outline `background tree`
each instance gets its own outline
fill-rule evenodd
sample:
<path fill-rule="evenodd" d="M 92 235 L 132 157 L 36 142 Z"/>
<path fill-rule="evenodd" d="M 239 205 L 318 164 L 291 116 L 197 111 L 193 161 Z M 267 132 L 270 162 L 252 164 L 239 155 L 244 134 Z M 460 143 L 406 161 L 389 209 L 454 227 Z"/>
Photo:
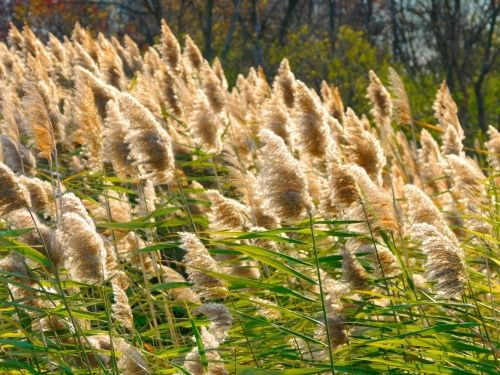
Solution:
<path fill-rule="evenodd" d="M 360 93 L 360 88 L 367 83 L 366 69 L 374 69 L 383 79 L 388 64 L 395 66 L 401 74 L 411 94 L 415 115 L 426 121 L 432 121 L 432 95 L 445 78 L 460 109 L 460 118 L 468 134 L 479 128 L 484 131 L 489 123 L 499 125 L 500 115 L 496 99 L 500 82 L 498 19 L 500 3 L 496 0 L 261 0 L 139 0 L 131 2 L 123 0 L 1 0 L 3 12 L 0 17 L 0 35 L 6 35 L 9 20 L 20 26 L 27 21 L 38 35 L 46 37 L 49 31 L 60 37 L 71 32 L 76 21 L 96 32 L 120 35 L 128 33 L 144 48 L 158 41 L 161 19 L 166 19 L 172 29 L 182 40 L 185 33 L 191 35 L 207 59 L 211 60 L 216 56 L 220 56 L 231 85 L 235 82 L 237 74 L 253 66 L 261 65 L 267 76 L 273 76 L 281 58 L 288 56 L 297 77 L 318 88 L 320 81 L 325 79 L 339 86 L 347 105 L 364 108 L 366 100 Z"/>

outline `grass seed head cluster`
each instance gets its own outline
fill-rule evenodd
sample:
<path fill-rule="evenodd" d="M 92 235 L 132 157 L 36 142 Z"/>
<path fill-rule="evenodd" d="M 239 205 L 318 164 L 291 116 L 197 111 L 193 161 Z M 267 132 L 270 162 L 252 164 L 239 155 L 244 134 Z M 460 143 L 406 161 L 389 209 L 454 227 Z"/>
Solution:
<path fill-rule="evenodd" d="M 302 373 L 469 373 L 494 374 L 498 368 L 498 302 L 500 134 L 493 126 L 477 140 L 475 149 L 466 148 L 456 105 L 445 82 L 438 88 L 433 107 L 437 125 L 414 120 L 402 77 L 390 68 L 387 88 L 373 70 L 368 71 L 367 98 L 372 106 L 369 117 L 343 105 L 340 88 L 323 81 L 319 94 L 295 77 L 288 61 L 283 59 L 274 78 L 266 77 L 261 67 L 239 75 L 234 86 L 229 86 L 220 60 L 206 61 L 189 35 L 182 44 L 163 20 L 160 42 L 142 52 L 130 37 L 109 38 L 78 26 L 63 41 L 50 34 L 46 42 L 36 37 L 27 24 L 21 31 L 12 24 L 6 41 L 0 41 L 0 289 L 1 373 L 96 373 L 157 374 Z"/>

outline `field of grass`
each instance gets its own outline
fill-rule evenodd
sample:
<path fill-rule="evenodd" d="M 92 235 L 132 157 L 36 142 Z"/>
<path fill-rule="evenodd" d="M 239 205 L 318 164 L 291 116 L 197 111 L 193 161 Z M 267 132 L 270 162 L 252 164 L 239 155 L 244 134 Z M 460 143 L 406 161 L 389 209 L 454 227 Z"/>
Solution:
<path fill-rule="evenodd" d="M 51 35 L 45 44 L 26 26 L 22 31 L 12 26 L 8 40 L 0 43 L 1 148 L 0 165 L 0 374 L 446 374 L 499 374 L 498 284 L 500 215 L 500 133 L 494 128 L 466 148 L 456 106 L 444 81 L 434 97 L 435 125 L 414 119 L 402 80 L 392 69 L 385 86 L 372 70 L 367 95 L 373 107 L 366 116 L 344 107 L 339 90 L 324 81 L 319 94 L 297 79 L 284 59 L 275 78 L 265 77 L 262 69 L 252 69 L 229 88 L 218 59 L 209 64 L 189 37 L 181 45 L 164 22 L 161 43 L 142 53 L 132 40 L 95 36 L 77 25 L 72 35 L 61 41 Z"/>

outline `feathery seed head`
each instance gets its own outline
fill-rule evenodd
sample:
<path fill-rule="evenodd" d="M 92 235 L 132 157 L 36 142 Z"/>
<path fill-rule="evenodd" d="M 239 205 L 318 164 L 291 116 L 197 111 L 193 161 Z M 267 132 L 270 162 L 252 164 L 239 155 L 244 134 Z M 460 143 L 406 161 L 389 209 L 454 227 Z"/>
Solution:
<path fill-rule="evenodd" d="M 282 138 L 287 145 L 291 145 L 291 137 L 288 129 L 287 129 L 289 118 L 287 109 L 282 102 L 278 100 L 275 95 L 264 103 L 262 113 L 262 117 L 264 126 Z"/>
<path fill-rule="evenodd" d="M 225 230 L 244 231 L 249 225 L 247 217 L 247 208 L 240 203 L 232 199 L 224 197 L 216 190 L 209 190 L 205 193 L 211 204 L 211 214 L 209 217 L 211 227 L 216 230 Z"/>
<path fill-rule="evenodd" d="M 192 68 L 198 71 L 201 69 L 204 60 L 201 52 L 198 47 L 194 42 L 189 35 L 186 35 L 184 53 L 188 60 Z"/>
<path fill-rule="evenodd" d="M 218 152 L 222 149 L 221 138 L 221 132 L 222 130 L 218 123 L 218 118 L 210 105 L 206 96 L 202 91 L 198 91 L 193 104 L 193 110 L 188 122 L 188 125 L 196 142 L 202 146 L 206 152 Z"/>
<path fill-rule="evenodd" d="M 355 289 L 362 289 L 366 288 L 368 278 L 365 270 L 354 254 L 349 250 L 345 246 L 342 249 L 342 267 L 343 279 L 351 285 Z"/>
<path fill-rule="evenodd" d="M 330 132 L 323 119 L 324 115 L 322 106 L 303 82 L 297 80 L 295 91 L 295 130 L 297 134 L 298 143 L 303 151 L 314 157 L 324 158 L 330 136 Z"/>
<path fill-rule="evenodd" d="M 353 203 L 358 201 L 358 194 L 356 182 L 346 166 L 342 164 L 337 160 L 332 159 L 327 165 L 329 187 L 331 188 L 333 197 L 332 198 L 334 204 L 338 204 L 341 208 L 347 208 Z"/>
<path fill-rule="evenodd" d="M 161 48 L 162 56 L 165 62 L 169 68 L 175 75 L 179 75 L 181 71 L 181 49 L 178 41 L 167 24 L 165 20 L 161 20 L 161 29 L 162 33 L 161 40 Z"/>
<path fill-rule="evenodd" d="M 460 124 L 457 114 L 458 110 L 457 106 L 452 97 L 448 87 L 445 80 L 441 85 L 436 94 L 436 97 L 433 106 L 435 117 L 438 119 L 440 127 L 444 130 L 449 126 L 454 127 L 458 136 L 460 140 L 463 139 L 463 131 Z"/>
<path fill-rule="evenodd" d="M 55 142 L 54 133 L 47 109 L 38 88 L 34 82 L 26 82 L 23 86 L 24 93 L 25 93 L 22 100 L 23 110 L 28 122 L 30 125 L 34 135 L 36 144 L 41 156 L 51 161 L 52 153 L 56 147 Z"/>
<path fill-rule="evenodd" d="M 130 152 L 129 157 L 134 165 L 138 167 L 140 179 L 149 179 L 158 184 L 168 183 L 172 180 L 175 170 L 171 139 L 167 131 L 160 126 L 151 112 L 138 102 L 134 97 L 127 93 L 121 93 L 118 97 L 118 101 L 121 112 L 128 121 L 130 126 L 130 130 L 124 139 L 130 145 Z"/>
<path fill-rule="evenodd" d="M 331 88 L 326 81 L 322 81 L 321 86 L 321 94 L 323 101 L 323 103 L 326 109 L 331 116 L 341 123 L 343 123 L 344 115 L 344 106 L 340 95 L 340 91 L 338 87 L 333 85 Z"/>
<path fill-rule="evenodd" d="M 70 192 L 66 192 L 68 193 L 63 194 L 61 198 L 61 206 L 60 208 L 61 214 L 68 213 L 74 213 L 78 215 L 83 219 L 84 219 L 89 226 L 96 227 L 92 219 L 89 215 L 86 209 L 81 200 L 74 194 Z"/>
<path fill-rule="evenodd" d="M 359 187 L 360 195 L 364 203 L 367 217 L 366 219 L 370 222 L 373 231 L 381 230 L 398 231 L 399 227 L 397 221 L 394 210 L 393 201 L 390 194 L 372 181 L 364 169 L 356 165 L 349 165 L 348 167 L 349 171 Z"/>
<path fill-rule="evenodd" d="M 205 94 L 212 109 L 216 113 L 220 113 L 224 109 L 226 98 L 226 93 L 224 90 L 220 81 L 215 74 L 208 64 L 202 68 L 202 83 L 203 91 Z"/>
<path fill-rule="evenodd" d="M 4 214 L 16 209 L 29 206 L 31 202 L 28 190 L 23 185 L 18 183 L 17 179 L 13 172 L 4 164 L 0 162 L 0 179 L 1 183 L 0 192 L 0 213 Z"/>
<path fill-rule="evenodd" d="M 260 133 L 260 138 L 264 145 L 261 150 L 261 169 L 258 180 L 259 191 L 265 206 L 267 210 L 274 213 L 283 220 L 295 220 L 301 218 L 306 212 L 312 208 L 312 204 L 311 199 L 307 191 L 307 185 L 305 176 L 298 161 L 290 154 L 282 138 L 279 137 L 269 130 L 263 129 Z"/>
<path fill-rule="evenodd" d="M 276 95 L 280 96 L 285 104 L 289 108 L 294 108 L 295 86 L 295 78 L 292 72 L 291 72 L 288 60 L 285 57 L 281 62 L 276 76 L 273 83 L 273 90 Z"/>
<path fill-rule="evenodd" d="M 102 239 L 96 231 L 86 220 L 76 213 L 70 212 L 66 212 L 61 217 L 56 233 L 58 241 L 64 250 L 65 254 L 65 265 L 69 272 L 70 279 L 80 282 L 87 283 L 100 283 L 104 281 L 105 269 L 106 250 Z"/>
<path fill-rule="evenodd" d="M 373 116 L 376 122 L 380 126 L 384 126 L 383 124 L 388 121 L 390 124 L 390 119 L 392 115 L 392 102 L 391 97 L 389 93 L 383 85 L 378 77 L 373 70 L 369 71 L 370 84 L 367 91 L 367 96 L 370 100 L 373 106 L 372 110 L 370 112 Z"/>
<path fill-rule="evenodd" d="M 368 174 L 379 186 L 382 182 L 382 170 L 386 163 L 386 159 L 379 141 L 374 135 L 364 129 L 361 122 L 352 109 L 348 108 L 346 114 L 344 121 L 344 126 L 345 136 L 347 143 L 343 149 L 346 157 L 349 162 L 354 163 L 365 169 Z"/>
<path fill-rule="evenodd" d="M 448 155 L 447 159 L 449 167 L 449 171 L 453 182 L 453 191 L 462 199 L 464 199 L 471 203 L 479 203 L 487 197 L 485 182 L 486 178 L 481 169 L 474 160 L 467 157 L 462 157 L 455 155 Z"/>
<path fill-rule="evenodd" d="M 115 337 L 112 338 L 112 345 L 110 335 L 102 334 L 100 335 L 87 336 L 86 340 L 94 350 L 103 350 L 110 351 L 112 347 L 118 359 L 116 364 L 119 372 L 124 375 L 149 375 L 151 373 L 143 356 L 137 349 L 126 342 L 123 338 Z M 111 359 L 108 355 L 99 354 L 99 361 L 105 364 L 107 368 L 112 368 Z M 98 367 L 96 363 L 94 367 Z"/>
<path fill-rule="evenodd" d="M 179 235 L 182 243 L 181 247 L 186 251 L 184 258 L 184 262 L 189 281 L 193 283 L 193 289 L 199 294 L 201 298 L 208 299 L 225 298 L 229 292 L 222 281 L 205 273 L 204 271 L 215 272 L 220 272 L 217 262 L 213 259 L 203 244 L 193 233 L 185 232 L 180 232 Z"/>
<path fill-rule="evenodd" d="M 214 73 L 217 77 L 221 83 L 223 89 L 226 90 L 228 89 L 228 85 L 222 65 L 218 57 L 216 57 L 213 62 L 212 67 L 212 69 Z"/>
<path fill-rule="evenodd" d="M 52 213 L 54 210 L 54 206 L 52 190 L 52 185 L 48 182 L 34 177 L 18 176 L 18 183 L 24 186 L 28 190 L 30 197 L 31 208 L 36 212 L 41 213 Z"/>
<path fill-rule="evenodd" d="M 462 250 L 458 247 L 456 242 L 439 232 L 435 226 L 424 223 L 417 223 L 412 226 L 412 230 L 415 239 L 421 241 L 421 246 L 422 250 L 427 256 L 427 260 L 425 266 L 427 279 L 436 282 L 436 289 L 440 298 L 450 299 L 459 296 L 462 291 L 467 278 L 465 261 L 464 263 Z"/>
<path fill-rule="evenodd" d="M 88 160 L 90 169 L 95 172 L 101 171 L 103 167 L 103 154 L 102 131 L 102 121 L 99 115 L 95 102 L 93 91 L 83 78 L 79 78 L 77 86 L 76 103 L 75 109 L 76 111 L 76 118 L 79 126 L 77 131 L 79 135 L 78 141 L 85 145 L 85 153 Z"/>
<path fill-rule="evenodd" d="M 390 84 L 390 88 L 393 94 L 392 101 L 394 106 L 393 111 L 397 121 L 400 124 L 412 124 L 412 116 L 410 104 L 408 96 L 403 82 L 401 78 L 397 72 L 391 67 L 389 67 L 389 72 L 388 76 Z"/>
<path fill-rule="evenodd" d="M 126 292 L 129 283 L 128 276 L 122 271 L 116 271 L 111 281 L 114 302 L 112 306 L 113 317 L 125 327 L 131 330 L 133 329 L 133 315 Z"/>
<path fill-rule="evenodd" d="M 196 308 L 194 311 L 195 314 L 203 314 L 208 316 L 210 320 L 210 325 L 207 331 L 214 336 L 218 343 L 222 343 L 226 338 L 231 327 L 233 322 L 232 317 L 229 311 L 223 304 L 213 303 L 206 303 L 201 306 Z"/>
<path fill-rule="evenodd" d="M 107 159 L 111 162 L 115 171 L 119 177 L 124 178 L 135 175 L 136 173 L 129 159 L 130 150 L 130 146 L 125 140 L 128 133 L 129 127 L 128 121 L 124 117 L 120 111 L 118 103 L 113 100 L 108 102 L 106 109 L 107 114 L 103 133 L 104 139 L 104 146 L 107 151 L 105 155 Z"/>
<path fill-rule="evenodd" d="M 500 132 L 492 126 L 490 125 L 488 130 L 489 140 L 485 144 L 489 153 L 488 158 L 489 162 L 492 167 L 496 172 L 500 172 Z"/>
<path fill-rule="evenodd" d="M 404 194 L 408 203 L 408 210 L 409 220 L 411 224 L 425 223 L 434 226 L 439 232 L 453 240 L 456 241 L 455 235 L 447 225 L 440 212 L 427 194 L 414 185 L 407 184 L 404 188 Z"/>
<path fill-rule="evenodd" d="M 420 168 L 424 182 L 435 194 L 441 193 L 448 189 L 447 182 L 443 179 L 444 173 L 442 166 L 443 158 L 438 145 L 429 132 L 423 129 L 420 136 L 421 149 L 418 150 L 418 160 L 421 167 Z"/>

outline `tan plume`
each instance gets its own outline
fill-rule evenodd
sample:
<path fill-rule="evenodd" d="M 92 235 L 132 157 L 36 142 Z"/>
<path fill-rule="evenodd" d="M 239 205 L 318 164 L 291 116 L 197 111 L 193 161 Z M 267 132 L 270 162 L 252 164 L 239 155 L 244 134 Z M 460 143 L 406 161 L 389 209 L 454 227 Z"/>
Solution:
<path fill-rule="evenodd" d="M 185 39 L 185 44 L 184 53 L 188 60 L 192 68 L 198 71 L 200 71 L 201 68 L 204 60 L 202 55 L 201 52 L 198 47 L 194 42 L 188 34 Z"/>
<path fill-rule="evenodd" d="M 324 105 L 331 116 L 341 123 L 343 123 L 344 117 L 344 106 L 341 98 L 340 91 L 338 87 L 333 85 L 330 87 L 326 81 L 322 81 L 321 86 L 321 94 L 323 101 Z"/>
<path fill-rule="evenodd" d="M 134 98 L 129 94 L 123 93 L 118 96 L 118 101 L 120 110 L 128 121 L 130 126 L 130 130 L 124 140 L 130 145 L 130 152 L 129 156 L 133 163 L 139 170 L 139 177 L 142 179 L 149 179 L 158 184 L 167 183 L 171 181 L 175 170 L 171 139 L 167 131 L 160 126 L 152 114 Z"/>
<path fill-rule="evenodd" d="M 443 157 L 442 156 L 438 144 L 433 138 L 427 130 L 423 129 L 420 136 L 421 149 L 418 150 L 418 160 L 424 181 L 423 182 L 432 192 L 437 194 L 447 190 L 447 183 L 444 178 L 444 172 L 442 168 Z"/>
<path fill-rule="evenodd" d="M 221 150 L 222 146 L 221 141 L 221 134 L 222 130 L 219 125 L 217 116 L 210 105 L 206 96 L 203 92 L 199 91 L 196 96 L 193 105 L 193 110 L 188 122 L 188 125 L 196 142 L 201 145 L 206 152 L 213 152 L 215 153 Z"/>
<path fill-rule="evenodd" d="M 213 62 L 212 69 L 214 73 L 217 77 L 221 83 L 223 89 L 226 90 L 228 89 L 228 85 L 222 65 L 218 57 L 216 57 Z"/>
<path fill-rule="evenodd" d="M 69 272 L 69 276 L 72 280 L 85 283 L 99 283 L 103 281 L 105 276 L 105 268 L 106 250 L 102 239 L 93 227 L 81 216 L 72 212 L 65 212 L 61 217 L 59 225 L 56 232 L 58 240 L 64 250 L 65 256 L 65 265 Z"/>
<path fill-rule="evenodd" d="M 27 207 L 31 204 L 28 190 L 23 185 L 19 184 L 15 175 L 6 165 L 0 162 L 0 181 L 2 181 L 0 189 L 0 213 L 4 214 L 16 209 Z"/>
<path fill-rule="evenodd" d="M 392 198 L 389 192 L 386 191 L 371 180 L 364 169 L 356 165 L 349 165 L 348 167 L 349 171 L 359 187 L 359 195 L 363 202 L 365 212 L 366 212 L 366 219 L 370 222 L 371 230 L 375 232 L 381 230 L 398 231 L 399 228 L 396 217 Z"/>
<path fill-rule="evenodd" d="M 260 195 L 268 211 L 272 212 L 283 220 L 293 220 L 300 219 L 306 212 L 312 208 L 311 199 L 307 191 L 306 178 L 298 162 L 289 152 L 282 138 L 279 137 L 269 130 L 263 129 L 260 133 L 260 138 L 264 145 L 261 150 L 261 168 L 258 180 Z"/>
<path fill-rule="evenodd" d="M 448 87 L 445 80 L 441 85 L 436 94 L 435 100 L 433 104 L 434 114 L 437 119 L 438 119 L 440 127 L 444 130 L 449 126 L 454 127 L 458 137 L 463 140 L 463 131 L 460 124 L 457 113 L 458 113 L 458 108 L 452 97 Z"/>
<path fill-rule="evenodd" d="M 187 232 L 180 232 L 179 235 L 182 243 L 182 247 L 186 252 L 184 258 L 184 262 L 189 281 L 193 282 L 193 289 L 199 294 L 201 298 L 208 299 L 212 299 L 223 298 L 227 296 L 228 290 L 222 281 L 214 277 L 207 274 L 206 272 L 221 272 L 216 262 L 211 256 L 203 244 L 194 234 Z"/>
<path fill-rule="evenodd" d="M 108 102 L 107 109 L 107 113 L 104 130 L 103 129 L 104 142 L 104 146 L 107 152 L 105 154 L 107 160 L 111 162 L 114 170 L 120 178 L 125 178 L 135 175 L 135 171 L 129 159 L 130 150 L 130 146 L 125 140 L 129 130 L 129 126 L 128 122 L 122 114 L 119 109 L 118 103 L 114 100 Z"/>
<path fill-rule="evenodd" d="M 215 230 L 221 231 L 226 230 L 243 231 L 249 226 L 247 209 L 244 205 L 232 199 L 223 196 L 216 190 L 209 190 L 205 193 L 211 204 L 211 212 L 209 216 L 210 226 Z"/>
<path fill-rule="evenodd" d="M 367 284 L 368 277 L 365 270 L 354 254 L 349 250 L 345 246 L 342 249 L 342 269 L 343 279 L 351 285 L 355 289 L 362 289 L 366 288 Z"/>
<path fill-rule="evenodd" d="M 52 185 L 47 181 L 42 180 L 38 178 L 34 177 L 18 176 L 18 183 L 24 186 L 28 190 L 30 197 L 30 206 L 36 213 L 54 214 L 55 209 Z"/>
<path fill-rule="evenodd" d="M 344 122 L 345 137 L 348 144 L 342 147 L 347 160 L 360 166 L 365 169 L 369 176 L 378 184 L 382 184 L 382 170 L 386 163 L 386 159 L 379 141 L 373 134 L 365 130 L 361 122 L 352 109 L 348 108 Z"/>
<path fill-rule="evenodd" d="M 212 70 L 208 65 L 203 66 L 202 73 L 203 77 L 202 82 L 203 91 L 205 94 L 212 109 L 216 113 L 220 113 L 224 108 L 226 96 L 226 92 L 224 90 L 220 81 Z"/>
<path fill-rule="evenodd" d="M 163 58 L 169 68 L 175 75 L 179 75 L 181 70 L 181 49 L 178 41 L 167 24 L 165 20 L 162 20 L 161 25 L 161 29 L 162 33 L 161 38 L 161 50 Z"/>
<path fill-rule="evenodd" d="M 208 329 L 208 332 L 213 335 L 216 340 L 221 343 L 227 338 L 229 330 L 230 330 L 233 322 L 232 317 L 228 309 L 223 304 L 213 303 L 206 303 L 201 306 L 196 308 L 194 311 L 195 314 L 203 314 L 208 316 L 210 320 L 210 325 Z"/>
<path fill-rule="evenodd" d="M 113 349 L 118 359 L 116 363 L 119 372 L 124 375 L 149 375 L 151 372 L 148 367 L 146 361 L 140 351 L 126 342 L 123 338 L 115 337 L 110 338 L 110 335 L 104 334 L 98 335 L 88 336 L 86 340 L 94 350 L 103 350 L 110 351 Z M 111 357 L 107 355 L 99 354 L 99 359 L 95 359 L 94 367 L 97 367 L 97 361 L 103 363 L 107 368 L 112 368 Z"/>
<path fill-rule="evenodd" d="M 390 86 L 389 86 L 393 94 L 392 98 L 393 106 L 393 112 L 397 122 L 400 124 L 412 124 L 413 121 L 412 118 L 411 108 L 408 96 L 403 81 L 395 69 L 389 67 L 388 79 L 389 79 Z"/>
<path fill-rule="evenodd" d="M 427 260 L 425 266 L 427 279 L 436 282 L 436 289 L 440 298 L 450 299 L 459 296 L 462 291 L 467 278 L 466 267 L 461 249 L 458 247 L 456 242 L 439 232 L 437 228 L 431 225 L 424 223 L 412 225 L 412 231 L 415 239 L 421 241 L 421 249 L 427 256 Z"/>
<path fill-rule="evenodd" d="M 52 160 L 52 154 L 56 148 L 53 129 L 44 101 L 35 83 L 31 82 L 27 82 L 22 86 L 25 94 L 22 100 L 24 113 L 32 129 L 35 139 L 36 144 L 41 156 L 49 160 Z"/>
<path fill-rule="evenodd" d="M 370 112 L 373 116 L 378 126 L 385 131 L 389 131 L 390 121 L 392 114 L 392 100 L 390 95 L 386 88 L 383 85 L 374 71 L 370 70 L 369 73 L 370 83 L 367 90 L 367 95 L 373 106 Z"/>
<path fill-rule="evenodd" d="M 490 125 L 488 130 L 489 140 L 485 144 L 489 153 L 488 158 L 489 162 L 493 169 L 495 173 L 500 173 L 500 132 L 492 126 Z"/>
<path fill-rule="evenodd" d="M 323 158 L 325 155 L 330 136 L 329 129 L 324 122 L 324 115 L 321 104 L 311 92 L 303 82 L 297 81 L 296 85 L 294 106 L 295 112 L 295 131 L 297 135 L 297 141 L 302 150 L 313 157 Z"/>
<path fill-rule="evenodd" d="M 77 141 L 85 146 L 85 154 L 88 160 L 89 166 L 92 171 L 97 172 L 101 171 L 103 167 L 103 163 L 102 122 L 97 109 L 95 102 L 93 91 L 82 77 L 78 81 L 75 100 L 76 118 L 79 126 L 77 132 Z"/>
<path fill-rule="evenodd" d="M 293 108 L 294 104 L 295 90 L 295 78 L 292 72 L 291 72 L 288 60 L 285 57 L 281 62 L 276 76 L 273 83 L 273 89 L 274 95 L 278 95 L 283 101 L 288 108 Z"/>

